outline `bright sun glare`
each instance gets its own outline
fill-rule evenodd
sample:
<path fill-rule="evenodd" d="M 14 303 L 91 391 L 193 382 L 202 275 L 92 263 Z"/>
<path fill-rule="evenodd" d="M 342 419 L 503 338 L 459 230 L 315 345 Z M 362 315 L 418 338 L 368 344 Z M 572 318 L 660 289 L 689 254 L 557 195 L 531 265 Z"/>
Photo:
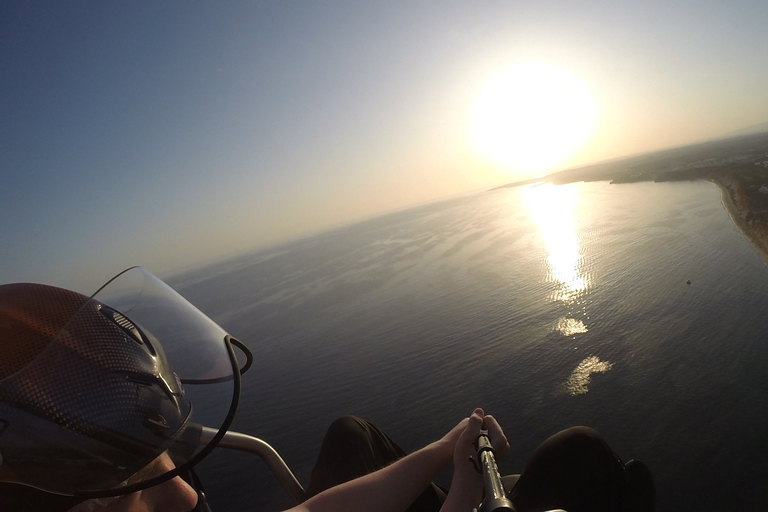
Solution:
<path fill-rule="evenodd" d="M 566 164 L 569 157 L 586 143 L 592 134 L 595 120 L 595 105 L 589 90 L 576 78 L 563 70 L 543 63 L 524 63 L 509 69 L 499 74 L 481 91 L 475 107 L 471 130 L 475 145 L 484 157 L 515 172 L 540 173 L 552 171 Z"/>
<path fill-rule="evenodd" d="M 552 298 L 569 304 L 587 291 L 589 285 L 589 278 L 583 271 L 583 258 L 574 213 L 579 207 L 579 189 L 572 186 L 558 186 L 551 184 L 544 184 L 520 189 L 532 219 L 539 229 L 546 250 L 549 269 L 549 278 L 557 286 Z M 569 329 L 575 328 L 571 325 Z"/>

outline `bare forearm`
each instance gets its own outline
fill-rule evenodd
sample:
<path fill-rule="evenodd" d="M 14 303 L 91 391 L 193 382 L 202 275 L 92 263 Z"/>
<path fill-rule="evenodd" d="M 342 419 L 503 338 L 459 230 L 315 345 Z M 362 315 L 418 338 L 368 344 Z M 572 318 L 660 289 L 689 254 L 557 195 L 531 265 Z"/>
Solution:
<path fill-rule="evenodd" d="M 482 498 L 483 484 L 482 476 L 470 466 L 471 462 L 467 461 L 467 467 L 455 467 L 449 494 L 439 512 L 469 512 L 478 506 Z"/>
<path fill-rule="evenodd" d="M 451 464 L 451 450 L 446 448 L 441 442 L 436 442 L 407 456 L 380 470 L 324 491 L 291 511 L 296 512 L 403 512 L 419 496 L 434 478 L 438 470 Z"/>
<path fill-rule="evenodd" d="M 482 494 L 482 477 L 475 469 L 470 460 L 476 453 L 475 442 L 483 425 L 491 432 L 494 448 L 502 454 L 508 450 L 509 446 L 501 428 L 492 416 L 484 417 L 484 410 L 477 408 L 470 417 L 464 419 L 441 439 L 383 469 L 324 491 L 287 512 L 404 512 L 434 478 L 437 472 L 453 462 L 454 472 L 451 489 L 440 512 L 467 512 L 479 504 Z"/>

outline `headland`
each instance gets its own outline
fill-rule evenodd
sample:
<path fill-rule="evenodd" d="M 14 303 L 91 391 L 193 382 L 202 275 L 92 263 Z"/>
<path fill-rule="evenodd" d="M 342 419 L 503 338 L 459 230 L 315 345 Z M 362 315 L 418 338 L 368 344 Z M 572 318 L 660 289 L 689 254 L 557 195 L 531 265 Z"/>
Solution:
<path fill-rule="evenodd" d="M 495 188 L 514 187 L 533 182 L 546 182 L 561 184 L 583 181 L 609 181 L 614 184 L 652 181 L 657 182 L 706 180 L 715 183 L 721 190 L 722 202 L 734 223 L 768 263 L 768 132 L 764 132 L 702 143 L 565 170 L 538 179 L 512 183 Z"/>

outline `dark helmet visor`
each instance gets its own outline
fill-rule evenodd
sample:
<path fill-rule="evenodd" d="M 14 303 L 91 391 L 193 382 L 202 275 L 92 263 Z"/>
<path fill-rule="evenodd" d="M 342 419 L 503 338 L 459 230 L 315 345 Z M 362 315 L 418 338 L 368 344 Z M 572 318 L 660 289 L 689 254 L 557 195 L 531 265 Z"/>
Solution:
<path fill-rule="evenodd" d="M 62 290 L 75 312 L 22 369 L 0 378 L 0 481 L 27 485 L 56 494 L 90 497 L 117 495 L 154 485 L 170 478 L 201 459 L 221 437 L 231 421 L 239 391 L 239 370 L 226 332 L 160 280 L 138 266 L 117 275 L 90 298 Z M 158 471 L 141 471 L 166 452 L 176 467 L 158 475 Z M 220 431 L 209 444 L 199 443 L 200 424 Z"/>

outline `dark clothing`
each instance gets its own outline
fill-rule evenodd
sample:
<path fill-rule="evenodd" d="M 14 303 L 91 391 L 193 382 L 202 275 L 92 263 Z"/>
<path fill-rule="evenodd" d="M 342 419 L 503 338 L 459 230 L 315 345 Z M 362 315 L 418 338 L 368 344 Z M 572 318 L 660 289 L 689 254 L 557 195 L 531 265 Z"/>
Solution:
<path fill-rule="evenodd" d="M 322 443 L 317 462 L 312 472 L 310 482 L 307 488 L 307 496 L 311 497 L 326 489 L 380 469 L 405 456 L 405 452 L 384 433 L 373 424 L 353 416 L 345 416 L 334 421 L 329 428 Z M 439 511 L 445 497 L 445 491 L 436 485 L 431 483 L 409 508 L 406 512 Z"/>
<path fill-rule="evenodd" d="M 552 436 L 537 448 L 514 487 L 508 490 L 508 494 L 518 512 L 537 512 L 560 508 L 572 512 L 649 512 L 654 510 L 654 493 L 652 476 L 641 462 L 631 461 L 625 466 L 598 432 L 586 427 L 573 427 Z M 379 469 L 404 456 L 405 452 L 385 434 L 369 422 L 352 416 L 337 419 L 329 428 L 322 445 L 307 491 L 312 496 L 328 488 Z M 445 498 L 444 491 L 432 483 L 409 508 L 407 512 L 438 512 Z"/>
<path fill-rule="evenodd" d="M 15 484 L 5 483 L 0 483 L 0 512 L 65 512 L 84 500 L 80 498 L 76 498 L 65 496 L 55 495 L 24 486 Z"/>
<path fill-rule="evenodd" d="M 517 483 L 508 493 L 518 512 L 539 511 L 560 508 L 572 512 L 620 511 L 625 512 L 651 512 L 655 507 L 652 477 L 643 464 L 636 461 L 630 461 L 629 469 L 611 449 L 603 437 L 596 431 L 587 427 L 574 427 L 555 434 L 539 446 L 524 469 Z M 645 471 L 633 469 L 642 467 Z"/>

